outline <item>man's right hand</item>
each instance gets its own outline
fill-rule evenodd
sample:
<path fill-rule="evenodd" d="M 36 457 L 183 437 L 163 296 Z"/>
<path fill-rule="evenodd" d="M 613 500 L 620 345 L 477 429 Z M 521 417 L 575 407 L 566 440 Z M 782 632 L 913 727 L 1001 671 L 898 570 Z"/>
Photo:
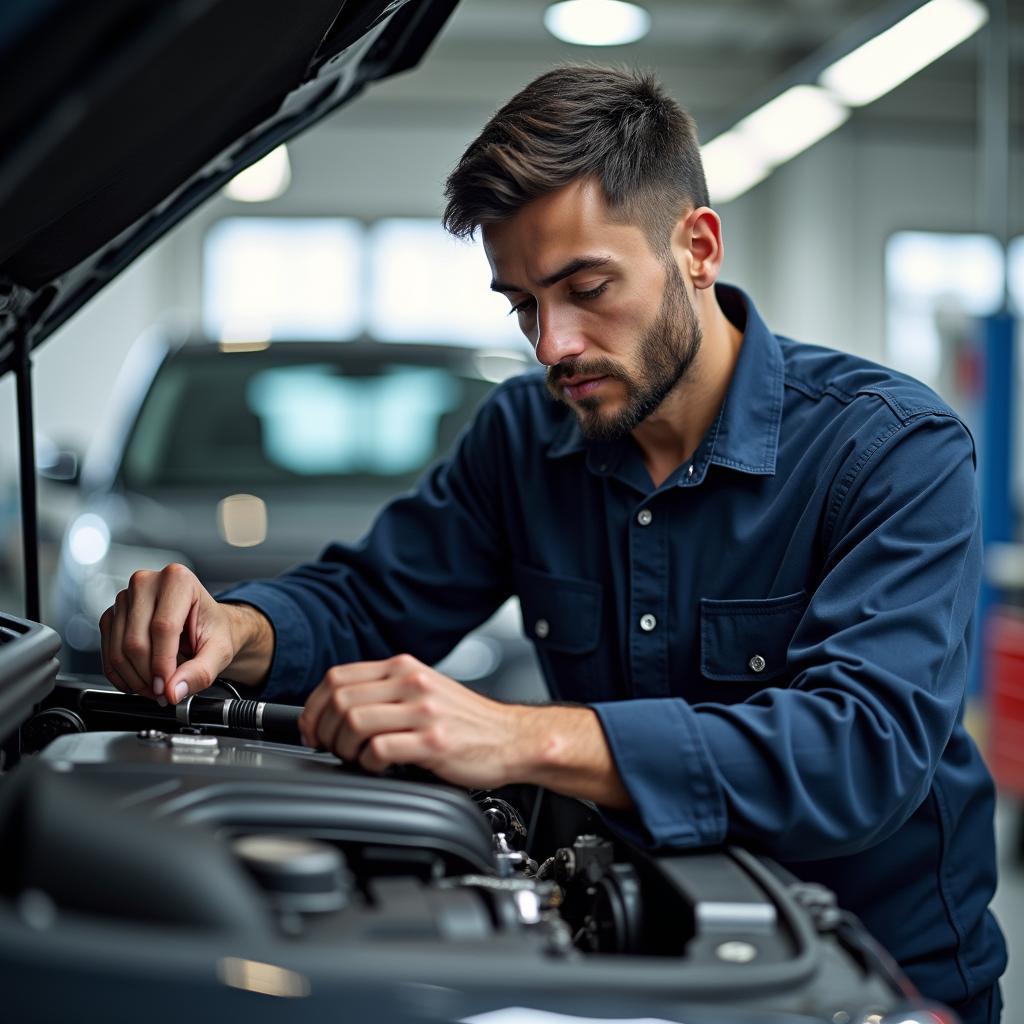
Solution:
<path fill-rule="evenodd" d="M 266 618 L 252 606 L 217 603 L 188 567 L 172 563 L 159 572 L 140 570 L 132 575 L 128 587 L 117 594 L 114 604 L 100 616 L 101 647 L 104 674 L 117 689 L 175 704 L 204 689 L 236 662 L 240 662 L 241 682 L 260 682 L 268 670 L 273 649 L 273 632 Z"/>

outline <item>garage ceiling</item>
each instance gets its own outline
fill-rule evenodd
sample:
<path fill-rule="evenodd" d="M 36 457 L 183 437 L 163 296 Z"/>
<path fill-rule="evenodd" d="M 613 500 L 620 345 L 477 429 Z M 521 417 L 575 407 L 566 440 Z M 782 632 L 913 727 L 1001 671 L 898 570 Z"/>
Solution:
<path fill-rule="evenodd" d="M 336 116 L 334 122 L 451 127 L 465 124 L 470 132 L 525 83 L 560 60 L 620 62 L 655 69 L 675 97 L 696 116 L 704 141 L 739 115 L 793 67 L 865 18 L 891 5 L 882 0 L 641 0 L 652 16 L 652 30 L 645 40 L 631 46 L 599 48 L 571 46 L 553 39 L 542 26 L 546 0 L 463 0 L 424 65 L 415 72 L 378 85 L 359 103 Z M 878 102 L 854 113 L 851 130 L 910 138 L 974 134 L 976 127 L 978 55 L 982 37 L 977 35 Z M 1010 0 L 1011 45 L 1015 66 L 1014 92 L 1021 93 L 1020 70 L 1024 62 L 1024 4 Z M 1022 104 L 1018 100 L 1013 117 L 1016 135 L 1021 136 Z"/>

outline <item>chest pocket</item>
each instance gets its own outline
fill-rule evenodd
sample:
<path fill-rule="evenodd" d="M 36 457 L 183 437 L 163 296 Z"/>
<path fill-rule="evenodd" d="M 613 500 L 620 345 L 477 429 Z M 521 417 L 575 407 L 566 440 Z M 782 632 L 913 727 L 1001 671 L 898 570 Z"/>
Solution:
<path fill-rule="evenodd" d="M 776 598 L 753 600 L 701 600 L 701 673 L 705 678 L 716 681 L 739 682 L 761 685 L 784 678 L 787 671 L 786 661 L 789 644 L 809 600 L 805 591 Z"/>
<path fill-rule="evenodd" d="M 515 567 L 515 582 L 521 605 L 525 635 L 537 645 L 538 651 L 558 654 L 581 655 L 593 652 L 598 644 L 600 631 L 602 586 L 591 581 L 555 575 L 519 565 Z"/>

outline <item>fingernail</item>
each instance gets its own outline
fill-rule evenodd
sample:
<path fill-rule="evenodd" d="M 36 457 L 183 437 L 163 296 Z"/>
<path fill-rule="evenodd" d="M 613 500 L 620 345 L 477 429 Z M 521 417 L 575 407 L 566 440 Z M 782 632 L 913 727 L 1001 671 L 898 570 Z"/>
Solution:
<path fill-rule="evenodd" d="M 166 707 L 168 703 L 166 698 L 162 696 L 158 696 L 156 699 L 159 706 L 162 707 Z"/>
<path fill-rule="evenodd" d="M 155 694 L 159 697 L 164 693 L 164 688 L 165 684 L 163 678 L 155 676 L 152 682 L 152 687 Z"/>
<path fill-rule="evenodd" d="M 175 695 L 176 701 L 180 702 L 182 700 L 189 694 L 188 685 L 186 681 L 182 680 L 175 686 Z"/>

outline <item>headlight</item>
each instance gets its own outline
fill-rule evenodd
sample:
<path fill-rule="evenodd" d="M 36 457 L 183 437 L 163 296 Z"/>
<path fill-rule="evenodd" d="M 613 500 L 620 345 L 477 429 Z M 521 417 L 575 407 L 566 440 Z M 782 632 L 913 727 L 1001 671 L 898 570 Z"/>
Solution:
<path fill-rule="evenodd" d="M 120 544 L 111 541 L 109 527 L 102 517 L 94 513 L 84 513 L 74 521 L 67 533 L 63 552 L 65 568 L 80 592 L 79 606 L 86 618 L 95 621 L 113 603 L 117 593 L 126 587 L 133 572 L 140 569 L 157 571 L 174 561 L 191 567 L 191 563 L 181 552 L 151 547 Z"/>
<path fill-rule="evenodd" d="M 192 568 L 189 561 L 182 553 L 171 550 L 115 544 L 111 544 L 105 558 L 94 566 L 94 570 L 82 583 L 83 611 L 98 618 L 106 608 L 112 605 L 118 592 L 127 587 L 131 576 L 137 569 L 158 571 L 174 561 Z"/>
<path fill-rule="evenodd" d="M 106 521 L 94 513 L 86 513 L 79 516 L 73 523 L 68 532 L 67 546 L 69 555 L 74 562 L 83 567 L 93 566 L 107 556 L 110 545 L 110 534 Z"/>

